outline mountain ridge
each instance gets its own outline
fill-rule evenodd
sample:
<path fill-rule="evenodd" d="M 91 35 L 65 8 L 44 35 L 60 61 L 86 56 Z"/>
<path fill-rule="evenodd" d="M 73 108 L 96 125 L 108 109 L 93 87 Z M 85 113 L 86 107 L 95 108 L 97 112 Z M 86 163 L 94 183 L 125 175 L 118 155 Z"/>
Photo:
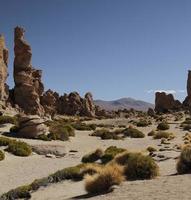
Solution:
<path fill-rule="evenodd" d="M 132 109 L 143 111 L 147 111 L 149 107 L 150 108 L 154 108 L 154 104 L 145 101 L 139 100 L 137 100 L 133 98 L 129 97 L 123 97 L 125 98 L 120 98 L 115 100 L 111 100 L 107 101 L 108 100 L 102 100 L 100 99 L 94 100 L 95 105 L 97 105 L 101 107 L 101 108 L 106 110 L 109 111 L 121 109 L 129 109 L 134 108 Z"/>

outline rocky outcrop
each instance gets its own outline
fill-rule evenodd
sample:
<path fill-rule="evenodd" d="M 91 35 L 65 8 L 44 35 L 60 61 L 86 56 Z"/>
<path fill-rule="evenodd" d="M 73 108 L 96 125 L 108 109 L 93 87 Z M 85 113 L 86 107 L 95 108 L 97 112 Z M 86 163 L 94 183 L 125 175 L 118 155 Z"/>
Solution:
<path fill-rule="evenodd" d="M 153 108 L 149 108 L 147 112 L 148 115 L 152 117 L 156 116 L 155 115 L 155 112 Z"/>
<path fill-rule="evenodd" d="M 41 103 L 44 108 L 46 114 L 48 114 L 52 116 L 57 113 L 57 110 L 59 102 L 58 103 L 59 99 L 59 94 L 57 92 L 53 92 L 53 91 L 49 89 L 49 90 L 46 91 L 41 98 Z"/>
<path fill-rule="evenodd" d="M 80 97 L 80 96 L 77 92 L 73 92 L 69 94 L 70 95 L 65 94 L 59 98 L 58 112 L 59 114 L 74 115 L 86 116 L 93 117 L 95 116 L 95 107 L 93 102 L 93 98 L 91 93 L 87 93 L 84 98 Z"/>
<path fill-rule="evenodd" d="M 43 71 L 34 69 L 31 64 L 32 53 L 30 45 L 24 40 L 24 29 L 20 27 L 16 27 L 15 29 L 14 38 L 14 45 L 15 43 L 14 50 L 15 55 L 14 64 L 14 80 L 15 84 L 14 91 L 14 103 L 19 105 L 24 111 L 27 114 L 34 114 L 43 115 L 44 111 L 44 110 L 40 103 L 40 97 L 44 91 L 44 87 L 41 81 L 42 72 Z"/>
<path fill-rule="evenodd" d="M 19 122 L 19 129 L 17 133 L 17 136 L 27 138 L 36 138 L 40 135 L 48 133 L 48 127 L 44 124 L 44 120 L 39 117 L 40 116 L 34 115 L 27 115 L 29 116 L 24 116 L 20 117 Z"/>
<path fill-rule="evenodd" d="M 182 103 L 181 105 L 180 101 L 174 99 L 173 95 L 171 94 L 167 94 L 164 92 L 156 92 L 155 95 L 155 110 L 156 112 L 160 112 L 164 113 L 169 111 L 172 110 L 177 110 L 181 109 Z"/>
<path fill-rule="evenodd" d="M 5 40 L 3 36 L 1 34 L 0 37 L 0 101 L 4 101 L 7 100 L 8 96 L 8 86 L 6 84 L 6 80 L 8 76 L 8 69 L 7 71 L 8 63 L 8 51 L 5 45 Z"/>
<path fill-rule="evenodd" d="M 191 108 L 191 72 L 189 69 L 188 73 L 187 84 L 187 96 L 183 102 L 183 106 L 186 107 L 187 107 Z"/>

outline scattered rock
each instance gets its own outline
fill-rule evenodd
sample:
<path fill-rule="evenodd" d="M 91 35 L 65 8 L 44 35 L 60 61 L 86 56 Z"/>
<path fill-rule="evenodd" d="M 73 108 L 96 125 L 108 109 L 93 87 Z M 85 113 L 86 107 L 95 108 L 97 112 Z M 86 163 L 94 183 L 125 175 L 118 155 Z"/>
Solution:
<path fill-rule="evenodd" d="M 45 156 L 48 158 L 56 158 L 56 156 L 52 154 L 46 154 Z"/>
<path fill-rule="evenodd" d="M 26 116 L 20 117 L 19 122 L 19 131 L 17 132 L 17 136 L 27 138 L 35 138 L 40 135 L 49 133 L 48 132 L 48 127 L 44 124 L 44 120 L 42 120 L 39 116 L 35 115 L 30 115 Z"/>

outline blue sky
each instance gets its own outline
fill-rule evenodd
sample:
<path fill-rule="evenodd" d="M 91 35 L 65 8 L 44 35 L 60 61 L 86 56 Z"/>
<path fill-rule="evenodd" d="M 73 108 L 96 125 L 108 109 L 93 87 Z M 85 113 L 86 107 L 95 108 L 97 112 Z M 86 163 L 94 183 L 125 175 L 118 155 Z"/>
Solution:
<path fill-rule="evenodd" d="M 96 99 L 101 99 L 110 100 L 125 97 L 131 97 L 148 101 L 154 103 L 154 91 L 159 90 L 167 90 L 175 94 L 177 98 L 182 100 L 186 95 L 186 87 L 187 71 L 191 66 L 191 0 L 31 0 L 0 0 L 0 32 L 5 35 L 7 45 L 10 51 L 8 84 L 12 87 L 13 83 L 12 73 L 13 69 L 13 30 L 16 25 L 24 26 L 26 30 L 26 39 L 31 45 L 33 52 L 32 65 L 43 70 L 43 79 L 46 89 L 50 88 L 57 91 L 61 94 L 65 92 L 78 91 L 82 96 L 86 91 L 91 91 Z"/>

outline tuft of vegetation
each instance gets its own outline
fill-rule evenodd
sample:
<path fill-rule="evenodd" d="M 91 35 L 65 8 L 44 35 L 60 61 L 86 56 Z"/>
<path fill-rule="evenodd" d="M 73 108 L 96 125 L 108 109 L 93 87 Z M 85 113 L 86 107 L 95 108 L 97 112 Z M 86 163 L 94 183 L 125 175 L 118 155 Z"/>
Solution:
<path fill-rule="evenodd" d="M 146 127 L 152 124 L 151 121 L 147 120 L 141 120 L 137 122 L 136 123 L 137 127 Z"/>
<path fill-rule="evenodd" d="M 157 133 L 153 130 L 149 132 L 148 135 L 149 136 L 153 136 Z"/>
<path fill-rule="evenodd" d="M 5 156 L 4 152 L 0 150 L 0 161 L 4 160 Z"/>
<path fill-rule="evenodd" d="M 104 129 L 100 129 L 95 131 L 91 134 L 91 136 L 95 136 L 99 137 L 104 140 L 109 139 L 113 139 L 118 140 L 116 139 L 120 139 L 122 138 L 118 135 L 121 134 L 121 131 L 117 130 L 113 131 L 111 131 L 107 129 L 103 128 Z"/>
<path fill-rule="evenodd" d="M 31 148 L 27 143 L 19 141 L 13 141 L 15 142 L 10 142 L 8 145 L 8 146 L 5 150 L 12 153 L 13 154 L 17 156 L 24 156 L 22 157 L 28 156 L 32 153 L 32 149 Z"/>
<path fill-rule="evenodd" d="M 149 146 L 148 148 L 147 146 L 147 151 L 151 153 L 157 151 L 157 149 L 151 146 Z"/>
<path fill-rule="evenodd" d="M 165 122 L 162 122 L 158 124 L 157 129 L 160 130 L 167 130 L 171 127 Z"/>
<path fill-rule="evenodd" d="M 157 164 L 155 162 L 152 157 L 143 155 L 140 153 L 129 153 L 129 155 L 125 165 L 125 172 L 124 172 L 128 180 L 133 180 L 150 179 L 155 178 L 159 173 L 159 168 Z"/>
<path fill-rule="evenodd" d="M 19 130 L 19 126 L 15 125 L 11 127 L 10 130 L 11 133 L 17 133 Z"/>
<path fill-rule="evenodd" d="M 130 127 L 128 128 L 127 128 L 123 130 L 123 134 L 128 137 L 135 138 L 144 138 L 145 136 L 145 134 L 137 129 Z"/>
<path fill-rule="evenodd" d="M 102 169 L 99 173 L 92 175 L 94 176 L 87 175 L 85 179 L 85 188 L 88 193 L 93 194 L 100 194 L 104 193 L 109 192 L 112 186 L 115 185 L 119 185 L 123 180 L 124 179 L 123 174 L 123 168 L 116 164 L 114 165 L 108 165 Z"/>
<path fill-rule="evenodd" d="M 88 124 L 80 122 L 75 122 L 77 123 L 72 123 L 71 125 L 74 129 L 79 130 L 89 131 L 94 130 L 96 129 L 96 125 L 94 124 Z"/>
<path fill-rule="evenodd" d="M 4 124 L 9 123 L 17 125 L 18 123 L 17 117 L 15 115 L 14 117 L 3 115 L 5 116 L 0 116 L 0 124 Z"/>
<path fill-rule="evenodd" d="M 0 137 L 0 146 L 7 146 L 12 142 L 16 140 L 12 140 L 8 138 L 4 137 Z"/>
<path fill-rule="evenodd" d="M 91 163 L 96 161 L 102 157 L 104 153 L 101 149 L 96 149 L 95 151 L 88 154 L 82 157 L 82 162 L 85 163 Z"/>
<path fill-rule="evenodd" d="M 184 147 L 181 152 L 179 159 L 177 163 L 176 169 L 177 169 L 178 174 L 184 174 L 191 173 L 191 145 L 188 145 Z"/>
<path fill-rule="evenodd" d="M 153 139 L 163 139 L 161 138 L 169 139 L 169 140 L 174 138 L 175 137 L 173 133 L 163 131 L 160 131 L 156 132 L 156 133 L 153 137 Z"/>
<path fill-rule="evenodd" d="M 108 147 L 105 151 L 104 154 L 101 158 L 102 163 L 106 164 L 107 163 L 113 159 L 116 155 L 125 151 L 126 151 L 126 149 L 115 147 L 117 146 L 112 146 Z"/>
<path fill-rule="evenodd" d="M 50 134 L 48 134 L 48 138 L 52 139 L 53 140 L 60 140 L 65 141 L 69 140 L 70 135 L 71 136 L 74 136 L 75 134 L 74 129 L 69 125 L 64 125 L 55 123 L 55 124 L 50 126 L 49 128 L 50 132 Z"/>
<path fill-rule="evenodd" d="M 41 140 L 46 141 L 51 141 L 51 138 L 49 136 L 51 135 L 49 135 L 42 134 L 38 136 L 35 138 Z"/>

